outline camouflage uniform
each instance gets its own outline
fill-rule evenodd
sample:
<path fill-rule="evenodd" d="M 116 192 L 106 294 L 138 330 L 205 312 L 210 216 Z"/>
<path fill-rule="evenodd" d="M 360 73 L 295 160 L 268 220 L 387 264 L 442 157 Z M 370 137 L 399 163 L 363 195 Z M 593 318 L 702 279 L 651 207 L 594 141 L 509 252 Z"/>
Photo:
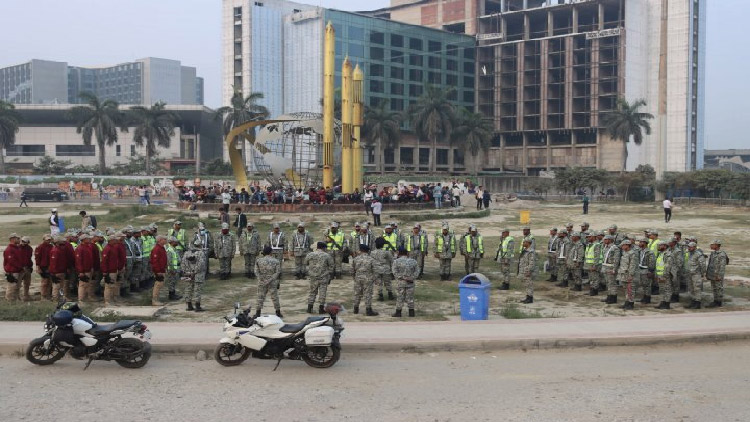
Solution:
<path fill-rule="evenodd" d="M 706 273 L 706 277 L 711 283 L 714 302 L 719 303 L 723 302 L 725 269 L 728 261 L 727 253 L 721 250 L 711 251 L 708 260 Z"/>
<path fill-rule="evenodd" d="M 703 279 L 706 275 L 706 258 L 700 249 L 696 249 L 693 251 L 688 251 L 688 259 L 687 268 L 690 282 L 689 284 L 690 296 L 692 300 L 700 302 L 702 298 Z"/>
<path fill-rule="evenodd" d="M 334 263 L 334 276 L 338 277 L 342 274 L 343 250 L 345 246 L 345 235 L 340 229 L 335 234 L 329 231 L 326 235 L 326 242 L 328 246 L 327 250 L 333 259 Z"/>
<path fill-rule="evenodd" d="M 239 247 L 240 253 L 244 258 L 244 262 L 245 274 L 251 277 L 255 275 L 255 263 L 261 246 L 259 239 L 259 235 L 257 231 L 253 229 L 254 230 L 244 230 L 239 241 Z"/>
<path fill-rule="evenodd" d="M 557 270 L 557 280 L 560 286 L 564 287 L 569 285 L 569 271 L 567 267 L 567 261 L 571 248 L 571 243 L 567 237 L 559 237 L 558 246 L 556 261 L 557 260 L 556 266 Z"/>
<path fill-rule="evenodd" d="M 199 231 L 195 233 L 193 241 L 200 240 L 201 244 L 201 249 L 203 252 L 203 258 L 205 261 L 204 271 L 206 276 L 208 275 L 209 271 L 209 258 L 213 257 L 215 252 L 214 247 L 214 241 L 213 237 L 209 231 L 206 230 L 202 233 Z"/>
<path fill-rule="evenodd" d="M 585 259 L 585 247 L 580 241 L 571 241 L 568 245 L 569 250 L 566 258 L 566 264 L 567 270 L 570 275 L 571 279 L 569 282 L 569 286 L 571 289 L 580 290 L 582 283 L 582 264 Z"/>
<path fill-rule="evenodd" d="M 635 291 L 638 285 L 636 285 L 638 272 L 638 260 L 639 256 L 635 250 L 632 249 L 626 252 L 624 250 L 621 254 L 620 262 L 618 270 L 617 279 L 620 282 L 625 285 L 626 302 L 634 302 Z"/>
<path fill-rule="evenodd" d="M 601 272 L 606 284 L 607 292 L 608 296 L 617 296 L 617 275 L 619 268 L 621 257 L 621 251 L 613 242 L 608 245 L 602 245 Z"/>
<path fill-rule="evenodd" d="M 414 259 L 402 256 L 393 261 L 391 270 L 397 282 L 397 295 L 396 310 L 400 311 L 403 307 L 404 302 L 406 302 L 408 309 L 414 309 L 414 291 L 415 285 L 414 280 L 419 276 L 419 267 L 417 263 Z"/>
<path fill-rule="evenodd" d="M 652 282 L 654 278 L 656 259 L 655 255 L 650 248 L 640 248 L 639 263 L 638 267 L 639 271 L 640 284 L 643 290 L 644 296 L 650 296 L 651 294 Z"/>
<path fill-rule="evenodd" d="M 526 296 L 533 297 L 534 292 L 533 289 L 533 278 L 536 271 L 536 253 L 532 250 L 522 249 L 519 256 L 518 273 L 518 277 L 522 279 L 526 292 Z"/>
<path fill-rule="evenodd" d="M 547 271 L 552 275 L 551 279 L 553 280 L 557 278 L 557 253 L 560 242 L 560 238 L 556 235 L 550 235 L 550 239 L 548 240 L 547 261 Z"/>
<path fill-rule="evenodd" d="M 280 311 L 280 306 L 278 290 L 279 280 L 281 273 L 281 266 L 280 261 L 270 254 L 257 259 L 255 272 L 258 278 L 257 305 L 257 313 L 261 310 L 267 294 L 270 293 L 275 309 Z"/>
<path fill-rule="evenodd" d="M 206 265 L 207 259 L 205 253 L 202 249 L 191 249 L 184 252 L 181 264 L 181 270 L 183 274 L 183 278 L 187 283 L 183 296 L 186 302 L 200 302 L 203 287 L 205 280 Z"/>
<path fill-rule="evenodd" d="M 277 260 L 279 264 L 279 268 L 278 285 L 280 285 L 281 279 L 283 262 L 284 258 L 284 253 L 286 249 L 286 240 L 284 232 L 274 233 L 273 231 L 269 233 L 268 241 L 265 246 L 270 246 L 272 250 L 271 256 Z"/>
<path fill-rule="evenodd" d="M 674 265 L 673 250 L 668 247 L 665 251 L 657 251 L 655 259 L 655 276 L 660 286 L 660 290 L 662 301 L 669 303 L 673 293 L 677 293 L 679 290 L 673 290 L 675 286 L 673 282 L 676 279 L 677 269 Z M 679 289 L 679 285 L 676 286 Z"/>
<path fill-rule="evenodd" d="M 374 249 L 370 254 L 375 263 L 375 287 L 381 296 L 383 293 L 383 286 L 389 294 L 393 294 L 392 283 L 392 279 L 391 266 L 394 258 L 392 252 L 382 249 Z"/>
<path fill-rule="evenodd" d="M 235 235 L 231 232 L 224 234 L 220 232 L 216 236 L 214 244 L 215 246 L 215 256 L 218 258 L 220 267 L 219 270 L 220 275 L 224 277 L 229 277 L 231 274 L 231 263 L 236 251 L 235 239 Z"/>
<path fill-rule="evenodd" d="M 590 288 L 598 290 L 600 286 L 600 281 L 601 261 L 603 254 L 603 245 L 600 241 L 595 241 L 588 244 L 585 248 L 584 270 L 588 271 Z"/>
<path fill-rule="evenodd" d="M 426 235 L 421 233 L 415 234 L 412 231 L 405 239 L 405 248 L 408 252 L 408 256 L 416 261 L 420 269 L 420 276 L 424 265 L 424 258 L 428 249 L 428 240 Z"/>
<path fill-rule="evenodd" d="M 356 234 L 357 235 L 352 236 L 350 250 L 354 252 L 359 251 L 359 245 L 367 245 L 371 251 L 374 251 L 375 247 L 374 248 L 375 238 L 370 231 L 363 232 L 361 231 Z"/>
<path fill-rule="evenodd" d="M 368 253 L 362 253 L 352 260 L 352 273 L 354 280 L 354 295 L 353 306 L 357 309 L 364 295 L 364 301 L 367 308 L 371 308 L 373 292 L 373 284 L 375 280 L 375 261 Z"/>
<path fill-rule="evenodd" d="M 466 235 L 462 243 L 462 252 L 465 257 L 465 268 L 468 274 L 478 272 L 480 261 L 484 254 L 483 239 L 481 235 L 477 234 L 476 236 Z"/>
<path fill-rule="evenodd" d="M 327 288 L 332 277 L 334 266 L 332 257 L 327 253 L 321 250 L 316 250 L 305 255 L 304 264 L 306 267 L 309 280 L 309 286 L 308 305 L 312 305 L 315 301 L 316 296 L 318 296 L 320 305 L 325 304 L 327 293 Z"/>
<path fill-rule="evenodd" d="M 449 233 L 445 235 L 441 232 L 435 236 L 435 256 L 439 259 L 440 271 L 441 276 L 446 280 L 451 276 L 451 263 L 456 254 L 456 240 L 454 234 L 449 232 Z"/>
<path fill-rule="evenodd" d="M 168 264 L 166 276 L 166 284 L 169 292 L 174 292 L 176 287 L 177 282 L 180 276 L 181 265 L 180 254 L 177 248 L 169 244 L 167 244 L 165 248 L 167 253 L 167 260 Z"/>
<path fill-rule="evenodd" d="M 128 242 L 129 248 L 125 249 L 132 253 L 128 257 L 127 266 L 129 267 L 127 275 L 129 284 L 131 289 L 138 289 L 140 283 L 142 279 L 143 268 L 142 245 L 140 239 L 133 236 L 125 241 Z"/>
<path fill-rule="evenodd" d="M 512 261 L 514 257 L 514 238 L 511 236 L 501 237 L 501 238 L 496 255 L 496 260 L 500 265 L 501 277 L 503 285 L 508 285 L 510 282 Z M 520 251 L 524 251 L 523 247 Z"/>
<path fill-rule="evenodd" d="M 302 233 L 295 232 L 292 238 L 292 246 L 295 262 L 295 274 L 302 278 L 306 277 L 307 271 L 305 261 L 306 256 L 310 253 L 313 243 L 313 237 L 306 231 Z"/>

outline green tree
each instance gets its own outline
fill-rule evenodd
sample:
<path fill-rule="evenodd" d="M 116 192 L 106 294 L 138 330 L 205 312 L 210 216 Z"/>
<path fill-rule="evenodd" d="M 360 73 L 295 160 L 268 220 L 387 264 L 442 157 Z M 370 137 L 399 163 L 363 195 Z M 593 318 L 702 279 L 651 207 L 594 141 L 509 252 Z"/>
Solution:
<path fill-rule="evenodd" d="M 5 152 L 2 150 L 14 145 L 21 121 L 21 116 L 15 109 L 13 104 L 0 100 L 0 173 L 5 175 Z"/>
<path fill-rule="evenodd" d="M 452 138 L 456 113 L 448 97 L 456 90 L 453 87 L 445 89 L 426 83 L 423 93 L 414 105 L 409 108 L 408 113 L 411 125 L 420 141 L 427 141 L 431 142 L 432 150 L 435 151 L 437 142 L 449 142 Z M 429 170 L 435 172 L 435 160 L 433 160 Z"/>
<path fill-rule="evenodd" d="M 647 135 L 651 133 L 651 128 L 649 120 L 655 118 L 652 114 L 641 111 L 641 108 L 646 106 L 645 100 L 641 99 L 637 100 L 631 104 L 623 98 L 619 98 L 617 102 L 617 109 L 605 115 L 603 121 L 605 127 L 605 131 L 611 136 L 613 140 L 622 142 L 623 150 L 623 160 L 621 172 L 625 173 L 628 156 L 627 145 L 631 138 L 636 145 L 641 145 L 644 138 L 644 133 Z"/>
<path fill-rule="evenodd" d="M 146 156 L 141 155 L 137 155 L 133 157 L 128 157 L 128 163 L 118 163 L 112 166 L 112 173 L 116 175 L 151 175 L 158 174 L 161 172 L 165 172 L 166 169 L 164 164 L 164 160 L 159 158 L 158 153 L 148 158 L 150 169 L 148 172 L 146 169 Z"/>
<path fill-rule="evenodd" d="M 105 156 L 105 147 L 110 146 L 116 143 L 118 139 L 118 129 L 126 133 L 127 127 L 124 115 L 119 109 L 116 101 L 110 100 L 100 101 L 100 99 L 93 94 L 84 92 L 79 95 L 88 105 L 73 107 L 70 112 L 72 118 L 76 125 L 76 132 L 82 135 L 83 141 L 85 145 L 91 145 L 92 138 L 96 139 L 99 155 L 99 170 L 100 174 L 106 174 L 107 170 Z"/>
<path fill-rule="evenodd" d="M 245 98 L 240 90 L 235 90 L 233 95 L 230 101 L 230 105 L 222 107 L 216 110 L 215 119 L 223 121 L 223 133 L 226 137 L 232 129 L 250 121 L 268 119 L 270 115 L 269 110 L 264 106 L 257 103 L 264 98 L 264 94 L 259 92 L 252 92 Z M 255 137 L 255 129 L 250 129 L 247 133 L 254 142 Z M 243 157 L 243 163 L 245 160 L 245 141 L 241 141 Z"/>
<path fill-rule="evenodd" d="M 363 137 L 366 143 L 370 145 L 375 145 L 379 155 L 380 155 L 381 173 L 384 173 L 384 150 L 387 148 L 395 148 L 398 144 L 401 138 L 401 132 L 400 128 L 402 117 L 400 113 L 391 111 L 387 108 L 388 100 L 381 100 L 376 107 L 365 107 L 363 127 Z"/>
<path fill-rule="evenodd" d="M 459 145 L 472 154 L 474 165 L 474 174 L 476 175 L 478 171 L 477 157 L 480 151 L 485 151 L 489 148 L 494 128 L 491 122 L 478 113 L 473 113 L 465 108 L 461 108 L 456 117 L 456 121 L 452 133 L 452 140 L 453 144 Z"/>
<path fill-rule="evenodd" d="M 171 139 L 175 134 L 174 128 L 179 118 L 176 114 L 170 111 L 166 110 L 166 103 L 162 102 L 157 102 L 152 107 L 137 106 L 131 107 L 130 117 L 134 126 L 133 141 L 139 146 L 146 145 L 145 164 L 145 171 L 146 175 L 151 175 L 152 170 L 151 157 L 158 155 L 157 147 L 169 148 Z"/>
<path fill-rule="evenodd" d="M 63 174 L 67 171 L 69 166 L 71 165 L 71 161 L 67 160 L 57 160 L 52 157 L 45 155 L 38 160 L 33 166 L 32 171 L 34 174 L 45 175 L 56 175 Z"/>
<path fill-rule="evenodd" d="M 203 174 L 211 176 L 229 176 L 233 175 L 233 170 L 231 164 L 227 163 L 220 158 L 217 158 L 205 164 L 202 171 Z"/>

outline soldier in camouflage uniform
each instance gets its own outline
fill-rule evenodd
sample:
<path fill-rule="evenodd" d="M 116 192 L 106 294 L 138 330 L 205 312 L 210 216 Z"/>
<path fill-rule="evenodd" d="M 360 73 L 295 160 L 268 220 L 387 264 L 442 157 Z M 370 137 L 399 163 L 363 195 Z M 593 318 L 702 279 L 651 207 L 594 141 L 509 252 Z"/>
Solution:
<path fill-rule="evenodd" d="M 676 277 L 677 271 L 673 264 L 673 251 L 666 242 L 658 241 L 657 246 L 657 253 L 655 257 L 655 275 L 656 281 L 660 284 L 661 300 L 660 304 L 655 308 L 660 309 L 670 309 L 670 299 L 673 293 L 673 289 L 674 285 L 673 281 Z"/>
<path fill-rule="evenodd" d="M 312 236 L 305 230 L 305 224 L 302 222 L 297 225 L 297 232 L 292 237 L 292 251 L 294 255 L 295 263 L 295 273 L 296 279 L 303 279 L 307 276 L 307 271 L 305 262 L 305 258 L 310 251 L 311 253 L 313 242 L 314 242 Z"/>
<path fill-rule="evenodd" d="M 364 244 L 371 248 L 371 250 L 374 248 L 375 238 L 369 229 L 368 230 L 367 224 L 362 224 L 356 232 L 353 232 L 352 241 L 350 249 L 353 254 L 359 250 L 359 245 Z"/>
<path fill-rule="evenodd" d="M 256 317 L 259 317 L 267 294 L 270 293 L 276 312 L 276 316 L 282 317 L 278 292 L 279 280 L 281 273 L 281 264 L 279 260 L 273 256 L 273 250 L 271 246 L 266 245 L 262 252 L 263 256 L 256 261 L 256 268 L 255 272 L 258 278 L 257 301 Z"/>
<path fill-rule="evenodd" d="M 444 223 L 442 226 L 441 232 L 435 236 L 435 257 L 439 259 L 441 280 L 450 280 L 451 274 L 451 264 L 452 260 L 456 255 L 456 239 L 448 224 Z"/>
<path fill-rule="evenodd" d="M 571 237 L 571 241 L 568 245 L 569 252 L 568 250 L 566 257 L 566 264 L 567 270 L 570 276 L 569 286 L 572 291 L 582 291 L 582 268 L 585 257 L 585 249 L 580 240 L 582 234 L 578 232 L 574 232 Z"/>
<path fill-rule="evenodd" d="M 307 312 L 312 313 L 314 303 L 317 295 L 319 298 L 319 313 L 323 314 L 327 292 L 327 288 L 332 278 L 334 267 L 333 259 L 326 251 L 327 246 L 325 242 L 318 242 L 316 251 L 306 254 L 304 260 L 304 264 L 307 269 L 309 281 L 309 290 Z"/>
<path fill-rule="evenodd" d="M 353 305 L 355 314 L 359 313 L 359 306 L 360 302 L 363 298 L 366 306 L 366 316 L 376 316 L 380 314 L 372 309 L 373 284 L 375 280 L 375 262 L 369 253 L 369 247 L 366 245 L 359 245 L 360 253 L 352 262 L 352 273 L 354 280 L 354 294 Z"/>
<path fill-rule="evenodd" d="M 638 265 L 639 256 L 635 251 L 631 249 L 632 244 L 628 239 L 621 242 L 620 247 L 622 251 L 619 265 L 617 278 L 621 283 L 625 285 L 625 292 L 626 298 L 622 309 L 629 310 L 634 309 L 634 301 L 635 291 L 637 287 Z"/>
<path fill-rule="evenodd" d="M 709 308 L 720 307 L 723 305 L 724 282 L 725 270 L 729 260 L 727 253 L 721 250 L 721 240 L 715 238 L 710 245 L 711 251 L 708 260 L 706 273 L 706 277 L 711 283 L 713 295 L 713 302 L 705 307 Z"/>
<path fill-rule="evenodd" d="M 608 229 L 609 233 L 613 238 L 614 240 L 614 244 L 619 247 L 621 243 L 625 238 L 625 236 L 619 233 L 618 232 L 618 226 L 615 224 L 611 224 Z"/>
<path fill-rule="evenodd" d="M 602 243 L 597 238 L 596 233 L 591 232 L 587 234 L 587 243 L 585 250 L 584 270 L 588 272 L 590 287 L 589 295 L 594 296 L 598 295 L 600 283 L 601 260 L 602 256 Z"/>
<path fill-rule="evenodd" d="M 334 272 L 333 276 L 340 279 L 342 272 L 343 255 L 346 241 L 344 233 L 339 228 L 339 224 L 336 222 L 332 222 L 329 230 L 328 230 L 324 239 L 327 244 L 327 250 L 334 260 Z"/>
<path fill-rule="evenodd" d="M 687 269 L 690 282 L 689 287 L 691 300 L 691 304 L 686 309 L 701 309 L 702 305 L 702 297 L 703 279 L 706 275 L 706 258 L 702 251 L 697 248 L 697 243 L 692 241 L 688 245 Z"/>
<path fill-rule="evenodd" d="M 378 291 L 378 301 L 384 301 L 383 287 L 388 291 L 388 299 L 391 300 L 395 298 L 392 287 L 392 278 L 391 267 L 393 259 L 393 253 L 384 249 L 385 241 L 381 236 L 375 240 L 375 249 L 369 254 L 375 262 L 375 287 Z"/>
<path fill-rule="evenodd" d="M 249 278 L 255 278 L 255 263 L 261 247 L 258 233 L 254 228 L 254 223 L 248 221 L 247 226 L 247 230 L 244 230 L 239 241 L 239 247 L 240 253 L 244 258 L 245 275 Z"/>
<path fill-rule="evenodd" d="M 419 268 L 417 262 L 413 259 L 409 258 L 406 249 L 399 249 L 398 256 L 393 262 L 391 270 L 397 282 L 397 299 L 395 313 L 391 316 L 396 317 L 401 317 L 404 301 L 407 304 L 409 317 L 415 317 L 414 300 L 414 295 L 415 281 L 419 274 Z"/>
<path fill-rule="evenodd" d="M 181 269 L 183 276 L 183 280 L 187 283 L 183 295 L 187 304 L 187 311 L 203 312 L 200 304 L 202 291 L 205 280 L 205 276 L 207 261 L 203 248 L 203 244 L 200 239 L 195 239 L 193 243 L 193 248 L 188 250 L 183 253 L 181 264 Z M 193 301 L 195 301 L 195 309 L 193 306 Z"/>
<path fill-rule="evenodd" d="M 230 278 L 231 274 L 231 263 L 236 251 L 236 246 L 235 235 L 230 232 L 229 225 L 228 223 L 222 223 L 221 232 L 217 234 L 214 244 L 215 246 L 215 256 L 218 258 L 220 266 L 219 273 L 219 278 L 222 280 L 226 280 Z"/>
<path fill-rule="evenodd" d="M 648 245 L 648 241 L 644 238 L 640 238 L 639 241 L 638 269 L 640 284 L 643 291 L 643 297 L 640 302 L 643 304 L 651 304 L 652 283 L 654 278 L 656 259 L 655 255 Z"/>
<path fill-rule="evenodd" d="M 608 304 L 617 304 L 617 281 L 616 276 L 618 272 L 621 256 L 621 251 L 614 243 L 614 237 L 610 235 L 603 236 L 603 240 L 601 266 L 601 275 L 605 281 L 607 292 L 607 297 L 604 302 Z"/>
<path fill-rule="evenodd" d="M 668 290 L 672 293 L 669 295 L 662 294 L 662 300 L 668 301 L 670 303 L 679 303 L 680 282 L 684 265 L 684 254 L 678 244 L 678 240 L 676 237 L 672 237 L 667 244 L 667 250 L 669 253 L 669 262 L 667 265 L 671 268 L 670 275 L 671 286 Z"/>
<path fill-rule="evenodd" d="M 272 255 L 279 263 L 280 268 L 277 283 L 279 288 L 282 277 L 284 256 L 287 249 L 286 236 L 280 229 L 280 225 L 278 223 L 274 223 L 272 227 L 272 231 L 270 232 L 265 246 L 271 247 Z"/>
<path fill-rule="evenodd" d="M 534 251 L 535 251 L 536 245 L 535 238 L 531 232 L 530 226 L 527 225 L 522 227 L 522 231 L 523 239 L 529 239 L 531 243 L 529 250 Z M 519 244 L 518 252 L 519 251 L 523 248 L 522 244 Z"/>
<path fill-rule="evenodd" d="M 547 281 L 553 282 L 557 280 L 557 253 L 560 240 L 558 236 L 558 229 L 554 226 L 550 231 L 550 236 L 548 240 L 547 257 L 547 271 L 551 275 Z"/>
<path fill-rule="evenodd" d="M 213 237 L 210 232 L 210 231 L 206 229 L 204 223 L 200 222 L 198 224 L 198 228 L 194 235 L 194 241 L 198 239 L 201 243 L 201 248 L 203 252 L 203 257 L 205 260 L 205 277 L 208 277 L 209 273 L 209 258 L 215 257 L 214 241 Z"/>
<path fill-rule="evenodd" d="M 536 252 L 530 249 L 532 243 L 531 239 L 524 239 L 521 246 L 523 246 L 519 255 L 518 276 L 523 282 L 526 292 L 526 298 L 521 303 L 529 304 L 533 302 L 533 280 L 536 270 Z"/>
<path fill-rule="evenodd" d="M 510 286 L 511 271 L 512 261 L 515 253 L 514 238 L 509 234 L 510 230 L 508 227 L 501 230 L 501 237 L 496 254 L 495 260 L 500 264 L 500 268 L 502 283 L 499 289 L 502 290 L 508 290 Z"/>
<path fill-rule="evenodd" d="M 463 239 L 461 247 L 461 251 L 465 258 L 465 268 L 468 274 L 478 272 L 480 261 L 484 255 L 483 238 L 478 232 L 476 225 L 471 225 L 468 233 Z"/>
<path fill-rule="evenodd" d="M 179 240 L 173 236 L 168 236 L 168 245 L 166 248 L 168 264 L 166 278 L 166 283 L 168 290 L 168 296 L 169 300 L 179 300 L 183 297 L 176 294 L 176 289 L 178 279 L 179 281 L 181 269 L 181 259 L 180 252 L 178 248 L 180 244 Z"/>
<path fill-rule="evenodd" d="M 569 272 L 567 266 L 568 255 L 571 249 L 570 245 L 571 243 L 568 237 L 568 230 L 558 232 L 558 243 L 556 255 L 556 263 L 557 275 L 556 280 L 559 282 L 555 285 L 558 287 L 569 287 Z"/>
<path fill-rule="evenodd" d="M 428 248 L 428 242 L 427 235 L 421 231 L 421 226 L 416 223 L 413 227 L 412 232 L 405 237 L 405 246 L 410 258 L 416 260 L 420 268 L 420 273 L 419 277 L 421 278 L 424 264 L 424 258 Z"/>

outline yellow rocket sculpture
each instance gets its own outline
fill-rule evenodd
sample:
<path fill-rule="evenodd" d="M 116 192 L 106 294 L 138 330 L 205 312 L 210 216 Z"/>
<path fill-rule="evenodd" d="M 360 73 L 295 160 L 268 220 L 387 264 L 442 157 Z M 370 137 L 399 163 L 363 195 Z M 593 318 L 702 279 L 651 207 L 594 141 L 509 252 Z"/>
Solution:
<path fill-rule="evenodd" d="M 329 21 L 326 27 L 325 33 L 324 54 L 323 107 L 323 122 L 324 126 L 323 135 L 323 188 L 333 187 L 334 178 L 333 176 L 334 142 L 334 91 L 335 47 L 335 31 L 331 22 Z"/>
<path fill-rule="evenodd" d="M 361 134 L 361 129 L 364 119 L 364 73 L 357 64 L 353 72 L 353 114 L 352 118 L 353 128 L 353 138 L 352 149 L 353 153 L 352 166 L 352 170 L 353 188 L 362 189 L 363 185 L 363 154 Z"/>
<path fill-rule="evenodd" d="M 352 113 L 353 109 L 352 74 L 352 67 L 348 55 L 343 62 L 342 67 L 342 100 L 341 104 L 342 130 L 341 178 L 342 184 L 342 193 L 348 194 L 353 192 L 352 163 L 353 156 L 352 149 Z"/>

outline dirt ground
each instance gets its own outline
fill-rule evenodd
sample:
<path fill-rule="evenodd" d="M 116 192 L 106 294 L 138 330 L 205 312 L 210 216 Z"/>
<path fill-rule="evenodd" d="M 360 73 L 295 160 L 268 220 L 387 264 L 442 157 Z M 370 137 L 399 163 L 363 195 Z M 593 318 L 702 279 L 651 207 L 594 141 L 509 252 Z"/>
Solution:
<path fill-rule="evenodd" d="M 577 229 L 582 221 L 590 222 L 592 229 L 603 230 L 613 223 L 617 224 L 622 232 L 640 234 L 645 229 L 658 229 L 663 239 L 678 230 L 698 237 L 700 247 L 708 251 L 708 243 L 714 238 L 720 238 L 730 258 L 727 274 L 727 305 L 721 311 L 750 310 L 750 253 L 745 246 L 750 234 L 746 208 L 700 206 L 675 208 L 671 224 L 664 223 L 661 207 L 655 204 L 592 203 L 589 215 L 582 215 L 580 204 L 552 203 L 519 200 L 509 203 L 493 203 L 489 215 L 478 216 L 472 202 L 462 210 L 453 209 L 415 213 L 384 211 L 382 222 L 399 221 L 402 230 L 407 230 L 416 222 L 420 222 L 431 238 L 445 220 L 458 236 L 475 223 L 485 239 L 485 257 L 479 269 L 495 284 L 491 292 L 490 318 L 526 318 L 624 315 L 624 310 L 601 303 L 602 297 L 589 297 L 583 292 L 571 292 L 546 281 L 548 277 L 541 269 L 545 256 L 539 255 L 540 271 L 535 280 L 535 303 L 530 305 L 517 304 L 525 297 L 520 281 L 512 280 L 510 292 L 494 289 L 499 283 L 499 267 L 492 259 L 497 249 L 501 229 L 507 226 L 515 237 L 520 235 L 519 212 L 528 209 L 531 213 L 532 233 L 537 237 L 538 250 L 543 251 L 551 227 L 563 228 L 566 222 L 573 222 Z M 204 290 L 203 306 L 209 311 L 202 314 L 186 312 L 182 303 L 170 302 L 161 313 L 160 320 L 190 320 L 213 321 L 229 312 L 236 301 L 255 306 L 256 282 L 243 277 L 243 260 L 238 255 L 233 261 L 233 276 L 228 282 L 209 277 Z M 460 256 L 453 261 L 453 281 L 439 281 L 437 261 L 430 253 L 425 263 L 425 278 L 416 283 L 417 318 L 423 320 L 459 319 L 458 281 L 463 274 L 463 260 Z M 206 222 L 210 229 L 218 230 L 218 222 L 214 216 L 200 218 L 169 207 L 107 206 L 91 207 L 88 212 L 98 215 L 100 229 L 111 226 L 119 228 L 127 224 L 139 226 L 157 222 L 163 234 L 175 219 L 181 219 L 190 233 L 200 220 Z M 317 240 L 333 218 L 343 224 L 345 233 L 349 233 L 354 222 L 368 219 L 363 212 L 345 215 L 308 214 L 302 215 L 250 215 L 263 237 L 267 234 L 273 221 L 281 222 L 283 231 L 291 234 L 298 221 L 306 220 L 309 233 Z M 0 213 L 0 234 L 4 239 L 12 231 L 32 237 L 32 244 L 36 245 L 47 230 L 47 224 L 39 218 L 38 210 L 30 211 L 5 208 Z M 284 313 L 293 317 L 302 316 L 305 312 L 308 289 L 306 280 L 294 280 L 293 261 L 286 261 L 280 296 Z M 328 301 L 340 301 L 351 309 L 352 283 L 349 264 L 344 264 L 344 279 L 333 281 L 329 287 Z M 374 308 L 382 314 L 375 318 L 349 314 L 347 319 L 359 321 L 373 320 L 390 321 L 395 301 L 374 302 Z M 75 206 L 61 207 L 69 227 L 80 226 Z M 654 306 L 636 304 L 636 309 L 628 314 L 648 314 L 659 311 Z M 146 293 L 131 298 L 130 303 L 141 305 L 150 304 Z M 684 309 L 684 305 L 675 304 L 670 313 L 692 312 Z M 711 289 L 707 282 L 703 294 L 707 300 Z M 213 259 L 210 267 L 214 272 L 219 264 Z M 266 310 L 271 309 L 270 299 L 266 299 Z"/>

